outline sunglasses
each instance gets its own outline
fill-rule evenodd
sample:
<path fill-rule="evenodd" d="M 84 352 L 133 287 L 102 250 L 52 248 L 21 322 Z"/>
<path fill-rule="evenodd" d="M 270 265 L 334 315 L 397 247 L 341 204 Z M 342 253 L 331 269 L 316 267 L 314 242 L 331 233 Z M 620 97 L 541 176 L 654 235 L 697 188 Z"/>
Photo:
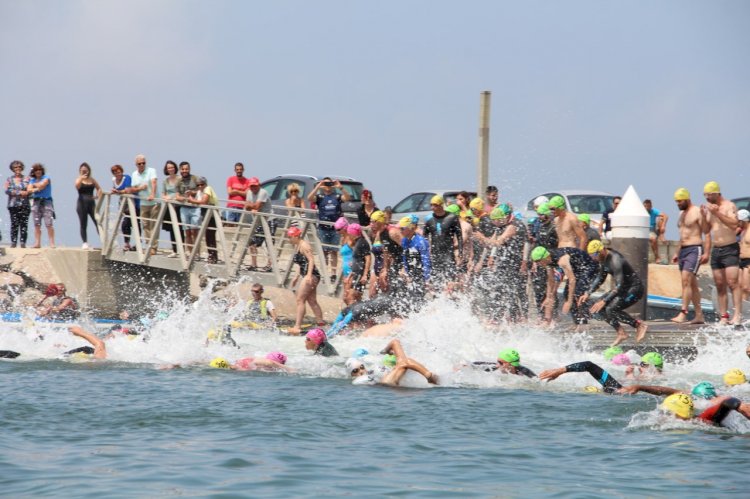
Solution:
<path fill-rule="evenodd" d="M 147 164 L 144 162 L 140 162 L 135 164 L 138 166 L 144 166 Z"/>
<path fill-rule="evenodd" d="M 262 294 L 263 290 L 262 289 L 260 290 L 252 290 L 250 291 L 254 294 Z"/>
<path fill-rule="evenodd" d="M 360 367 L 353 369 L 351 372 L 352 375 L 357 373 L 366 368 L 363 367 L 365 366 L 360 366 Z"/>

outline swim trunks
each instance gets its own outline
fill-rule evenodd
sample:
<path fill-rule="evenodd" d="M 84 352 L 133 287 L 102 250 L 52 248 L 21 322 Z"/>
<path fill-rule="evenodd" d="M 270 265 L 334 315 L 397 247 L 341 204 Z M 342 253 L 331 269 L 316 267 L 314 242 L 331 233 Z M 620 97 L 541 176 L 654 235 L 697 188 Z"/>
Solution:
<path fill-rule="evenodd" d="M 741 258 L 740 261 L 740 268 L 743 269 L 749 267 L 750 267 L 750 258 Z"/>
<path fill-rule="evenodd" d="M 694 274 L 697 274 L 700 266 L 700 262 L 702 255 L 702 245 L 690 245 L 681 247 L 678 256 L 678 267 L 680 271 L 687 271 Z"/>
<path fill-rule="evenodd" d="M 733 243 L 728 245 L 719 247 L 713 247 L 711 254 L 711 269 L 722 269 L 732 267 L 739 267 L 739 256 L 740 252 L 739 243 Z"/>

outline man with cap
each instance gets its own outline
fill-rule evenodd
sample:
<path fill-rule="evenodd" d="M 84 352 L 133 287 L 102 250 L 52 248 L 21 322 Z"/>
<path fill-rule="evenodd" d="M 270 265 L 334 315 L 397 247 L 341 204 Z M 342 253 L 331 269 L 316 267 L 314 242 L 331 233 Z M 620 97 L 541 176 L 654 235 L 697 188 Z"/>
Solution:
<path fill-rule="evenodd" d="M 429 244 L 424 237 L 416 232 L 418 219 L 414 214 L 402 218 L 398 224 L 402 238 L 401 245 L 403 250 L 402 259 L 402 274 L 406 281 L 406 290 L 410 303 L 405 303 L 406 307 L 413 310 L 419 308 L 424 300 L 432 272 L 432 266 L 429 248 Z"/>
<path fill-rule="evenodd" d="M 491 237 L 486 237 L 481 232 L 477 232 L 476 237 L 479 242 L 491 248 L 490 253 L 491 266 L 487 278 L 493 281 L 490 287 L 490 302 L 487 309 L 493 319 L 502 319 L 517 322 L 526 318 L 528 310 L 528 301 L 525 284 L 527 275 L 523 265 L 524 255 L 524 247 L 527 241 L 527 229 L 524 223 L 514 217 L 509 205 L 504 203 L 497 206 L 490 214 L 491 223 L 495 226 L 495 234 Z"/>
<path fill-rule="evenodd" d="M 742 291 L 744 300 L 750 299 L 750 230 L 747 229 L 750 222 L 750 211 L 743 209 L 738 211 L 738 220 L 741 231 L 739 236 L 740 250 L 740 284 Z"/>
<path fill-rule="evenodd" d="M 621 323 L 625 323 L 636 329 L 636 342 L 640 342 L 644 337 L 647 331 L 647 324 L 643 321 L 635 319 L 624 310 L 644 298 L 644 287 L 640 278 L 623 255 L 615 250 L 606 248 L 600 240 L 589 241 L 587 251 L 594 260 L 599 262 L 599 273 L 589 286 L 588 290 L 578 298 L 578 303 L 581 307 L 589 298 L 604 282 L 608 274 L 612 277 L 613 285 L 611 290 L 600 297 L 590 309 L 591 313 L 602 312 L 605 321 L 613 327 L 618 335 L 612 345 L 617 345 L 629 337 Z"/>
<path fill-rule="evenodd" d="M 713 180 L 704 185 L 704 196 L 707 202 L 700 207 L 706 219 L 706 226 L 704 230 L 710 234 L 712 246 L 710 261 L 718 297 L 720 324 L 729 324 L 728 303 L 728 289 L 731 290 L 734 307 L 734 315 L 730 323 L 740 326 L 742 318 L 742 290 L 739 284 L 739 269 L 740 249 L 736 237 L 736 230 L 738 226 L 737 208 L 733 202 L 722 197 L 719 184 Z"/>
<path fill-rule="evenodd" d="M 498 353 L 497 362 L 479 361 L 472 362 L 471 366 L 476 369 L 480 369 L 487 372 L 491 372 L 498 371 L 505 374 L 522 375 L 531 378 L 537 377 L 535 373 L 526 367 L 520 364 L 520 355 L 518 351 L 512 348 L 505 348 Z"/>
<path fill-rule="evenodd" d="M 246 194 L 245 205 L 245 210 L 255 214 L 259 213 L 266 214 L 265 218 L 258 218 L 255 234 L 249 241 L 249 246 L 251 257 L 251 265 L 248 270 L 255 271 L 260 270 L 270 272 L 271 268 L 268 263 L 264 269 L 259 269 L 257 265 L 257 256 L 258 252 L 257 248 L 264 244 L 265 240 L 264 233 L 264 222 L 268 225 L 269 231 L 272 236 L 275 228 L 272 219 L 266 217 L 272 213 L 272 207 L 269 194 L 265 189 L 261 188 L 259 179 L 256 177 L 251 177 L 248 181 L 248 190 Z M 252 223 L 252 219 L 249 220 L 245 219 L 244 223 Z"/>
<path fill-rule="evenodd" d="M 389 356 L 389 363 L 393 367 L 378 368 L 369 371 L 361 359 L 355 358 L 351 358 L 346 361 L 345 366 L 351 377 L 354 378 L 353 384 L 364 385 L 371 385 L 380 384 L 390 386 L 398 386 L 401 380 L 407 371 L 411 370 L 420 374 L 431 384 L 438 384 L 438 380 L 437 376 L 416 360 L 407 356 L 399 340 L 394 339 L 380 352 Z M 392 361 L 395 356 L 395 363 Z"/>
<path fill-rule="evenodd" d="M 651 248 L 654 254 L 654 259 L 655 263 L 667 264 L 665 260 L 660 260 L 659 255 L 658 246 L 659 242 L 664 242 L 668 216 L 664 213 L 657 209 L 653 208 L 653 204 L 650 199 L 646 199 L 643 203 L 644 208 L 647 210 L 650 218 L 650 231 L 649 238 Z"/>
<path fill-rule="evenodd" d="M 558 248 L 576 248 L 585 252 L 588 241 L 586 234 L 580 224 L 575 214 L 567 211 L 565 200 L 562 196 L 556 195 L 550 199 L 548 205 L 555 217 L 555 223 L 558 239 Z"/>
<path fill-rule="evenodd" d="M 433 274 L 439 284 L 455 279 L 457 270 L 456 259 L 456 248 L 458 248 L 459 262 L 462 257 L 463 242 L 460 224 L 458 218 L 445 210 L 443 197 L 435 194 L 431 199 L 432 215 L 427 218 L 422 232 L 424 237 L 430 242 L 430 252 L 432 264 Z"/>
<path fill-rule="evenodd" d="M 531 249 L 537 246 L 548 248 L 554 248 L 558 247 L 557 233 L 553 221 L 554 216 L 551 211 L 548 205 L 548 200 L 545 196 L 540 196 L 534 200 L 535 209 L 537 214 L 536 219 L 529 226 L 529 241 Z M 547 283 L 547 269 L 543 266 L 533 263 L 531 269 L 531 277 L 537 310 L 538 316 L 543 318 L 544 312 L 542 305 L 546 297 Z M 553 318 L 557 315 L 558 304 L 555 296 L 556 301 L 553 307 Z"/>
<path fill-rule="evenodd" d="M 586 324 L 589 316 L 588 311 L 584 307 L 579 305 L 579 297 L 585 293 L 594 279 L 598 270 L 598 264 L 591 259 L 587 253 L 576 248 L 547 248 L 538 246 L 532 250 L 531 259 L 538 265 L 547 268 L 547 295 L 543 305 L 545 311 L 544 320 L 548 322 L 552 321 L 552 309 L 559 284 L 555 279 L 554 272 L 555 267 L 561 267 L 568 281 L 564 292 L 565 298 L 562 310 L 566 315 L 569 311 L 577 325 Z"/>
<path fill-rule="evenodd" d="M 695 313 L 695 317 L 689 323 L 694 324 L 703 324 L 705 321 L 701 305 L 700 290 L 698 286 L 697 275 L 700 265 L 707 263 L 709 257 L 711 242 L 710 234 L 704 235 L 706 227 L 706 220 L 700 208 L 691 202 L 689 190 L 680 187 L 673 195 L 680 212 L 678 223 L 680 250 L 673 258 L 673 263 L 677 263 L 681 274 L 682 296 L 682 307 L 678 315 L 671 319 L 674 323 L 683 323 L 687 321 L 688 307 L 692 301 Z"/>
<path fill-rule="evenodd" d="M 579 222 L 587 237 L 589 243 L 594 240 L 601 240 L 600 232 L 591 227 L 591 218 L 589 214 L 584 213 L 577 216 Z"/>
<path fill-rule="evenodd" d="M 332 224 L 343 216 L 343 203 L 351 200 L 348 192 L 342 188 L 340 181 L 335 181 L 330 177 L 324 177 L 310 192 L 307 199 L 310 204 L 318 207 L 318 220 L 326 223 L 318 225 L 318 232 L 326 260 L 330 261 L 331 279 L 335 281 L 340 237 Z M 340 190 L 341 194 L 337 193 L 336 189 Z"/>

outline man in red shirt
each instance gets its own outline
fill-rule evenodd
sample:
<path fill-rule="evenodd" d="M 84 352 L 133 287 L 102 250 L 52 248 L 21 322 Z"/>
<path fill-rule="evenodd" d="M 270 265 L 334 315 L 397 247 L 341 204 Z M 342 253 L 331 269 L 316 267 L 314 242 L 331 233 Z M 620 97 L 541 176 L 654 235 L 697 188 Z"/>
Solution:
<path fill-rule="evenodd" d="M 226 183 L 228 195 L 228 200 L 227 207 L 233 210 L 226 213 L 226 221 L 232 223 L 236 223 L 240 220 L 245 203 L 246 194 L 249 188 L 249 179 L 244 176 L 244 166 L 240 161 L 234 165 L 235 175 L 228 178 Z"/>

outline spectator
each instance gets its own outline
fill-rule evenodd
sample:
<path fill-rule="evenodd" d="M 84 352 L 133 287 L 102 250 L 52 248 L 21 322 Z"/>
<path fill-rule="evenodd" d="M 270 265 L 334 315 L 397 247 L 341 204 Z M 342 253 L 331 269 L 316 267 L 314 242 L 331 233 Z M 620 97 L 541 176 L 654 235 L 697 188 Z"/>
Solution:
<path fill-rule="evenodd" d="M 290 209 L 286 215 L 293 216 L 299 216 L 304 214 L 297 211 L 291 210 L 295 208 L 300 209 L 306 209 L 306 205 L 305 201 L 301 196 L 300 187 L 297 183 L 293 183 L 288 185 L 287 190 L 287 198 L 285 201 L 285 206 Z"/>
<path fill-rule="evenodd" d="M 179 168 L 174 161 L 168 160 L 164 166 L 163 172 L 165 176 L 162 188 L 162 200 L 169 202 L 176 201 L 179 193 L 178 188 L 181 180 L 177 173 Z M 182 229 L 180 213 L 180 207 L 176 205 L 172 205 L 174 209 L 175 219 L 173 223 L 171 210 L 166 206 L 162 225 L 162 229 L 168 232 L 170 236 L 172 251 L 167 257 L 173 258 L 178 257 L 177 248 L 176 231 L 182 233 Z"/>
<path fill-rule="evenodd" d="M 469 205 L 472 199 L 472 197 L 470 193 L 466 191 L 463 191 L 456 195 L 456 204 L 458 204 L 462 212 L 470 211 Z"/>
<path fill-rule="evenodd" d="M 261 283 L 254 283 L 251 289 L 252 298 L 248 302 L 243 317 L 247 320 L 263 326 L 275 326 L 277 319 L 277 313 L 274 304 L 268 299 L 263 296 L 264 289 Z"/>
<path fill-rule="evenodd" d="M 349 193 L 342 189 L 340 181 L 334 181 L 329 177 L 325 177 L 318 183 L 308 196 L 308 201 L 316 205 L 319 213 L 318 214 L 319 221 L 328 222 L 328 224 L 320 224 L 318 228 L 320 240 L 323 245 L 324 254 L 327 262 L 330 258 L 331 276 L 332 283 L 336 279 L 337 259 L 337 250 L 340 238 L 331 224 L 343 215 L 342 202 L 350 201 Z M 343 190 L 341 194 L 336 193 L 335 189 Z M 322 189 L 323 195 L 317 192 Z"/>
<path fill-rule="evenodd" d="M 653 252 L 655 263 L 667 264 L 666 260 L 660 259 L 658 246 L 659 242 L 665 242 L 665 233 L 667 224 L 668 216 L 660 211 L 654 208 L 650 199 L 646 199 L 643 203 L 650 217 L 650 234 L 649 236 L 651 248 Z"/>
<path fill-rule="evenodd" d="M 244 164 L 238 161 L 234 166 L 235 175 L 228 178 L 226 183 L 228 196 L 227 208 L 231 209 L 226 214 L 226 220 L 232 224 L 238 223 L 241 219 L 246 197 L 249 187 L 249 179 L 244 176 Z"/>
<path fill-rule="evenodd" d="M 201 223 L 207 217 L 209 217 L 206 227 L 206 244 L 208 255 L 208 263 L 218 263 L 218 253 L 216 243 L 216 231 L 215 212 L 207 206 L 218 206 L 218 199 L 216 193 L 211 186 L 207 186 L 207 179 L 204 177 L 198 177 L 197 184 L 197 190 L 194 196 L 190 197 L 190 202 L 202 206 L 200 209 L 201 215 Z"/>
<path fill-rule="evenodd" d="M 249 189 L 246 196 L 245 210 L 256 213 L 272 214 L 272 207 L 270 201 L 270 197 L 267 191 L 260 187 L 260 180 L 256 177 L 249 178 Z M 264 244 L 265 240 L 262 222 L 259 218 L 255 231 L 255 236 L 251 238 L 249 245 L 251 257 L 251 262 L 250 271 L 260 271 L 271 272 L 270 264 L 268 264 L 262 269 L 258 269 L 257 264 L 257 248 Z M 266 218 L 272 235 L 274 231 L 274 225 L 272 219 Z"/>
<path fill-rule="evenodd" d="M 24 164 L 20 161 L 16 160 L 11 162 L 10 169 L 14 174 L 5 181 L 5 191 L 8 196 L 8 207 L 11 223 L 11 247 L 16 248 L 20 235 L 20 247 L 25 249 L 28 235 L 28 221 L 31 210 L 28 188 L 29 184 L 29 180 L 23 176 Z"/>
<path fill-rule="evenodd" d="M 372 192 L 367 189 L 363 190 L 361 195 L 362 201 L 360 206 L 357 211 L 358 221 L 361 227 L 368 227 L 370 224 L 370 217 L 374 211 L 379 211 L 373 199 Z"/>
<path fill-rule="evenodd" d="M 499 204 L 498 197 L 499 199 L 499 192 L 497 187 L 493 185 L 489 185 L 486 189 L 485 202 L 485 211 L 490 214 Z"/>
<path fill-rule="evenodd" d="M 95 210 L 96 198 L 101 197 L 101 189 L 97 181 L 91 175 L 91 167 L 85 162 L 79 166 L 79 176 L 75 181 L 75 185 L 78 192 L 77 208 L 76 209 L 79 219 L 80 234 L 83 242 L 82 249 L 86 250 L 90 248 L 87 240 L 87 228 L 88 220 L 90 217 L 98 234 L 98 227 L 95 215 Z"/>
<path fill-rule="evenodd" d="M 111 167 L 112 179 L 113 185 L 111 193 L 119 195 L 129 193 L 132 183 L 131 176 L 124 174 L 124 170 L 121 165 L 117 164 Z M 130 245 L 130 239 L 132 227 L 132 216 L 126 203 L 121 225 L 121 229 L 124 239 L 124 244 L 123 251 L 129 251 L 132 249 Z M 137 197 L 134 202 L 137 215 L 139 208 L 139 201 Z M 127 200 L 120 198 L 120 206 Z"/>
<path fill-rule="evenodd" d="M 41 248 L 41 225 L 43 219 L 47 229 L 49 244 L 51 248 L 55 248 L 55 243 L 54 239 L 55 235 L 53 223 L 55 217 L 52 193 L 51 180 L 46 174 L 44 166 L 40 163 L 35 163 L 31 169 L 31 176 L 27 190 L 31 195 L 32 213 L 35 229 L 35 239 L 34 248 Z"/>
<path fill-rule="evenodd" d="M 157 177 L 155 169 L 146 167 L 146 159 L 144 155 L 137 155 L 135 158 L 136 168 L 131 177 L 131 193 L 136 194 L 139 198 L 140 203 L 139 212 L 145 242 L 147 247 L 152 255 L 156 254 L 156 248 L 152 246 L 151 240 L 153 235 L 159 206 L 155 199 L 158 193 L 157 181 Z"/>
<path fill-rule="evenodd" d="M 610 216 L 617 208 L 622 198 L 619 196 L 615 196 L 612 202 L 613 208 L 607 208 L 603 213 L 601 222 L 599 227 L 600 235 L 606 239 L 611 239 L 611 220 Z"/>
<path fill-rule="evenodd" d="M 195 243 L 200 224 L 200 207 L 191 205 L 190 198 L 194 196 L 198 189 L 198 177 L 191 174 L 191 166 L 189 162 L 184 161 L 179 164 L 180 176 L 180 181 L 177 188 L 178 192 L 176 199 L 180 202 L 185 204 L 180 207 L 180 218 L 184 228 L 185 242 L 186 253 L 191 253 Z"/>

